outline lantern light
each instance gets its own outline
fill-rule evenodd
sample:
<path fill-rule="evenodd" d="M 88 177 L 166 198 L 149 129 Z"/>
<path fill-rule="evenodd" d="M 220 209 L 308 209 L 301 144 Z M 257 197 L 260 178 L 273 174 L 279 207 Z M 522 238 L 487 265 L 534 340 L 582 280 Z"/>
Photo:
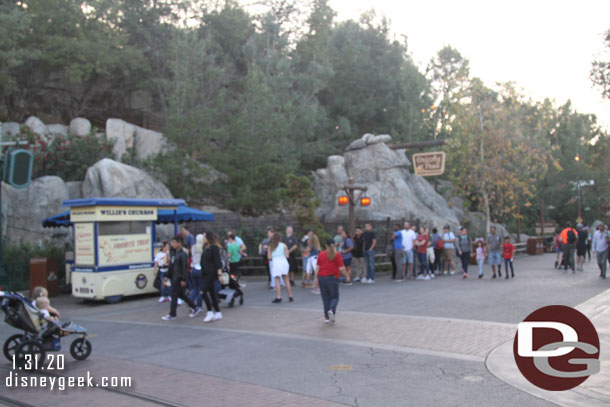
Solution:
<path fill-rule="evenodd" d="M 347 196 L 339 196 L 338 199 L 338 205 L 344 206 L 349 204 L 349 197 Z"/>
<path fill-rule="evenodd" d="M 365 207 L 370 206 L 371 202 L 371 198 L 367 197 L 362 197 L 361 200 L 361 206 Z"/>

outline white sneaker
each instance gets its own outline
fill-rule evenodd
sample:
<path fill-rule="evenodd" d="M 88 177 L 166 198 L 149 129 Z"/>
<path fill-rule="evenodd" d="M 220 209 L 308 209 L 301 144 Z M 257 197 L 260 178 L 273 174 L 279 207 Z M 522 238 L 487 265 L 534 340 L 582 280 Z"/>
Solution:
<path fill-rule="evenodd" d="M 427 280 L 431 280 L 431 277 L 428 275 L 427 275 L 422 279 Z"/>
<path fill-rule="evenodd" d="M 393 281 L 397 283 L 401 283 L 405 280 L 401 279 L 397 279 L 395 280 Z"/>
<path fill-rule="evenodd" d="M 361 279 L 360 282 L 365 284 L 368 283 L 368 279 L 365 277 Z"/>
<path fill-rule="evenodd" d="M 216 320 L 220 320 L 224 317 L 222 317 L 222 313 L 220 312 L 215 312 L 213 316 L 213 320 L 216 321 Z"/>
<path fill-rule="evenodd" d="M 184 301 L 183 300 L 179 298 L 177 301 L 177 304 L 178 306 L 183 305 Z"/>
<path fill-rule="evenodd" d="M 329 309 L 328 314 L 330 322 L 331 323 L 335 323 L 335 316 L 333 311 Z"/>
<path fill-rule="evenodd" d="M 205 318 L 203 320 L 204 323 L 211 322 L 214 318 L 214 313 L 212 311 L 208 311 Z"/>
<path fill-rule="evenodd" d="M 416 278 L 417 280 L 421 280 L 424 279 L 424 276 L 420 274 L 420 276 L 419 274 Z"/>
<path fill-rule="evenodd" d="M 374 284 L 375 282 L 375 280 L 374 279 L 370 279 L 366 282 L 369 284 Z"/>
<path fill-rule="evenodd" d="M 163 297 L 160 297 L 158 301 L 159 303 L 163 303 L 165 301 L 165 297 L 161 296 Z"/>
<path fill-rule="evenodd" d="M 430 279 L 434 279 L 435 278 L 435 274 L 433 272 L 430 276 Z"/>
<path fill-rule="evenodd" d="M 359 282 L 362 280 L 358 277 L 357 277 L 352 281 L 355 282 Z"/>

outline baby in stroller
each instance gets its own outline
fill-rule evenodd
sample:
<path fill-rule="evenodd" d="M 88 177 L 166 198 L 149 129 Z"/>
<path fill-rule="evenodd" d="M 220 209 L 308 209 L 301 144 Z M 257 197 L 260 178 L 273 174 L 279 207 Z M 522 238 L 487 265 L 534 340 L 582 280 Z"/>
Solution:
<path fill-rule="evenodd" d="M 40 286 L 36 286 L 32 291 L 32 304 L 38 308 L 40 308 L 36 303 L 37 299 L 42 297 L 47 299 L 48 303 L 45 308 L 51 316 L 56 317 L 56 319 L 60 319 L 60 313 L 54 308 L 50 305 L 50 301 L 48 299 L 48 292 L 46 288 Z"/>
<path fill-rule="evenodd" d="M 219 282 L 222 289 L 218 293 L 219 298 L 226 301 L 228 307 L 231 308 L 234 306 L 235 299 L 239 297 L 239 304 L 243 305 L 244 300 L 244 296 L 239 281 L 239 273 L 234 274 L 225 272 L 223 275 L 226 278 L 219 278 Z M 228 274 L 228 282 L 226 277 Z"/>

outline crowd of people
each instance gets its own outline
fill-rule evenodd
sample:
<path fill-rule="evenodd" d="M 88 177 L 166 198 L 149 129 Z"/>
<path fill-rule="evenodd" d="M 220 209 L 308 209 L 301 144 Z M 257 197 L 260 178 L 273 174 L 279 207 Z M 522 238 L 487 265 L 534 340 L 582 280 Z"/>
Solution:
<path fill-rule="evenodd" d="M 380 250 L 376 233 L 372 224 L 368 223 L 363 227 L 356 227 L 354 236 L 350 236 L 343 226 L 338 226 L 335 237 L 325 240 L 323 248 L 318 236 L 311 229 L 305 230 L 302 239 L 297 238 L 292 227 L 287 227 L 283 235 L 272 227 L 267 228 L 265 237 L 257 247 L 268 275 L 268 287 L 276 293 L 271 303 L 279 304 L 283 301 L 282 292 L 286 291 L 288 302 L 294 302 L 294 287 L 313 289 L 312 293 L 321 295 L 324 308 L 324 322 L 333 323 L 336 316 L 340 285 L 348 286 L 354 283 L 374 284 L 376 275 L 375 257 Z M 158 302 L 170 302 L 170 313 L 162 318 L 170 321 L 176 318 L 177 306 L 186 303 L 191 309 L 190 317 L 196 317 L 203 309 L 204 302 L 207 312 L 203 322 L 210 322 L 223 319 L 219 307 L 219 297 L 226 286 L 231 288 L 228 300 L 234 296 L 243 296 L 242 288 L 246 285 L 239 282 L 241 264 L 247 253 L 244 241 L 232 231 L 228 231 L 224 243 L 212 232 L 193 236 L 187 228 L 183 227 L 180 235 L 163 244 L 161 250 L 155 257 L 155 266 L 160 284 L 161 297 Z M 514 262 L 515 248 L 509 236 L 501 236 L 494 225 L 486 237 L 471 238 L 466 227 L 459 227 L 455 235 L 448 224 L 439 231 L 436 227 L 418 226 L 406 222 L 395 227 L 385 251 L 392 265 L 392 280 L 399 283 L 408 279 L 429 280 L 458 273 L 464 279 L 469 278 L 471 261 L 477 265 L 478 279 L 484 278 L 486 259 L 491 269 L 490 279 L 502 278 L 504 265 L 504 279 L 515 278 Z M 583 271 L 586 255 L 591 259 L 591 248 L 596 256 L 602 279 L 606 277 L 610 236 L 604 225 L 600 225 L 594 233 L 579 223 L 575 229 L 569 224 L 562 230 L 558 230 L 555 239 L 557 259 L 554 267 Z M 295 281 L 301 271 L 301 282 Z"/>
<path fill-rule="evenodd" d="M 591 262 L 591 251 L 595 255 L 597 264 L 600 270 L 600 278 L 606 279 L 606 273 L 610 260 L 608 256 L 610 237 L 606 225 L 602 224 L 598 225 L 594 231 L 582 224 L 577 224 L 576 229 L 568 222 L 564 228 L 556 230 L 554 242 L 557 257 L 555 263 L 555 269 L 572 270 L 573 273 L 584 271 L 584 264 L 587 258 Z"/>

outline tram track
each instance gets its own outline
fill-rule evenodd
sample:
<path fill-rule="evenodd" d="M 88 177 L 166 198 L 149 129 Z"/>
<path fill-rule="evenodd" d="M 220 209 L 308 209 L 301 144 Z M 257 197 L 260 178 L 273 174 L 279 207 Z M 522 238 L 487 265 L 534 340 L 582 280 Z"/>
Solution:
<path fill-rule="evenodd" d="M 90 390 L 97 391 L 102 391 L 117 395 L 120 397 L 129 398 L 134 400 L 138 400 L 147 404 L 138 403 L 138 406 L 146 407 L 147 405 L 151 406 L 172 407 L 187 407 L 187 406 L 162 399 L 156 397 L 112 387 L 94 387 Z M 43 406 L 37 406 L 23 401 L 10 398 L 5 395 L 0 395 L 0 406 L 3 403 L 11 407 L 45 407 Z M 37 371 L 30 374 L 37 374 L 35 375 L 58 378 L 62 377 L 66 378 L 66 376 L 54 373 Z M 12 370 L 6 366 L 0 366 L 1 369 L 7 372 Z"/>

